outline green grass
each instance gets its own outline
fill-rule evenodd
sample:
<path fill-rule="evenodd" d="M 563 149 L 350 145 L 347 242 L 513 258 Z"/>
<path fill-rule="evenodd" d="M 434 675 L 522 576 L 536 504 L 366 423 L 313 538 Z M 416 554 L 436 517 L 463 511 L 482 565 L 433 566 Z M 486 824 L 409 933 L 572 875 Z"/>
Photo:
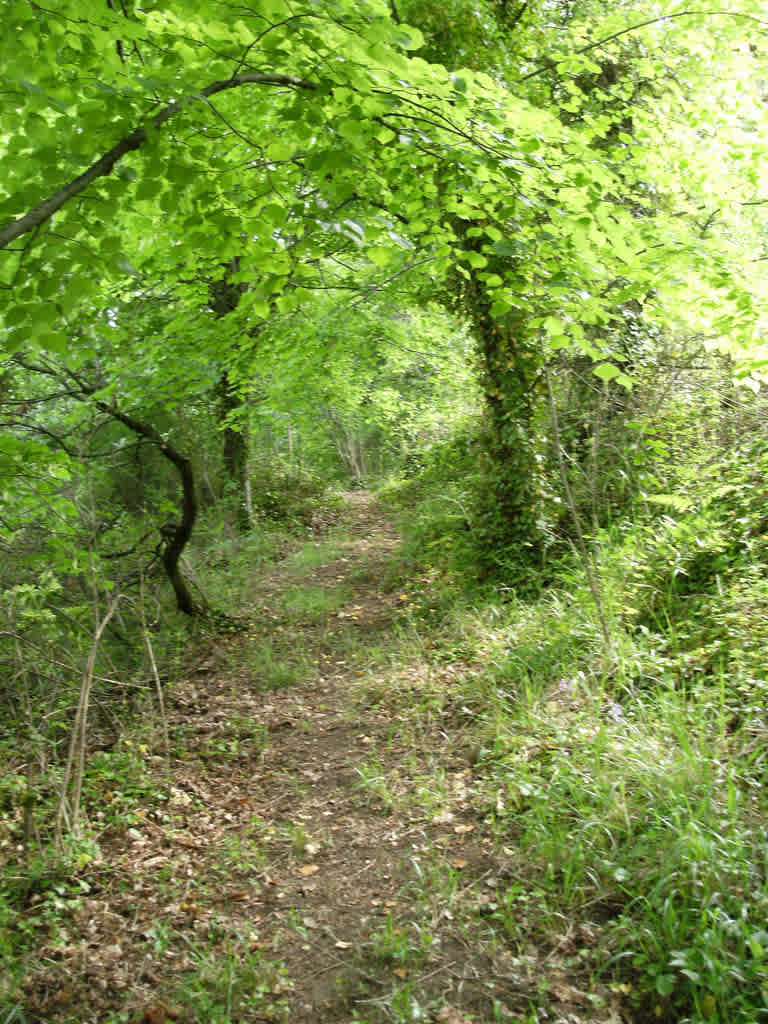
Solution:
<path fill-rule="evenodd" d="M 195 539 L 195 546 L 189 556 L 192 565 L 191 580 L 198 588 L 211 608 L 226 614 L 240 614 L 249 606 L 254 592 L 264 575 L 265 567 L 277 559 L 286 547 L 297 543 L 296 538 L 283 527 L 268 523 L 259 524 L 258 528 L 247 534 L 241 534 L 225 524 L 209 524 L 204 521 Z"/>
<path fill-rule="evenodd" d="M 179 935 L 170 937 L 185 947 L 187 971 L 172 993 L 173 1002 L 184 1010 L 184 1019 L 194 1024 L 244 1024 L 269 1020 L 277 1023 L 288 1020 L 285 994 L 290 986 L 281 965 L 265 958 L 255 946 L 256 936 L 212 937 L 206 944 Z"/>
<path fill-rule="evenodd" d="M 525 861 L 530 892 L 543 909 L 575 921 L 589 920 L 590 908 L 601 906 L 609 916 L 593 966 L 597 975 L 626 982 L 634 1012 L 649 1013 L 659 1020 L 745 1024 L 768 1015 L 768 848 L 764 839 L 767 812 L 765 762 L 754 752 L 744 758 L 744 737 L 728 736 L 724 692 L 736 680 L 715 680 L 696 689 L 663 686 L 632 693 L 619 692 L 584 630 L 571 632 L 577 653 L 565 657 L 558 638 L 562 621 L 551 617 L 539 621 L 553 625 L 536 645 L 530 623 L 509 622 L 510 646 L 503 658 L 488 639 L 495 681 L 514 684 L 511 694 L 487 712 L 481 730 L 488 801 L 497 793 L 493 820 L 500 843 L 509 838 Z M 633 656 L 643 662 L 636 641 Z"/>
<path fill-rule="evenodd" d="M 284 633 L 282 628 L 273 634 L 252 633 L 246 644 L 227 653 L 230 668 L 237 673 L 246 677 L 248 687 L 255 692 L 284 688 L 300 682 L 314 675 L 315 669 L 309 658 L 296 644 L 296 637 Z"/>
<path fill-rule="evenodd" d="M 369 698 L 404 715 L 410 737 L 427 736 L 429 723 L 450 720 L 452 738 L 459 723 L 473 756 L 479 787 L 475 799 L 515 880 L 494 891 L 483 912 L 487 944 L 556 944 L 563 931 L 589 935 L 579 962 L 596 992 L 612 990 L 630 1017 L 679 1024 L 747 1024 L 768 1018 L 768 733 L 765 710 L 768 633 L 768 564 L 760 560 L 762 540 L 744 541 L 739 533 L 753 514 L 719 510 L 715 500 L 704 516 L 692 500 L 689 523 L 684 514 L 614 527 L 601 536 L 600 570 L 604 607 L 613 642 L 607 650 L 583 571 L 578 564 L 561 567 L 555 584 L 535 601 L 490 594 L 437 579 L 423 587 L 409 618 L 411 668 L 393 672 L 392 685 L 368 681 Z M 392 787 L 371 756 L 367 782 L 392 802 Z M 460 901 L 450 904 L 455 922 L 477 938 L 476 924 Z M 443 520 L 430 525 L 431 506 L 423 505 L 418 525 L 419 538 L 444 529 Z M 438 887 L 424 877 L 411 895 L 415 904 L 428 903 Z M 460 667 L 446 687 L 439 676 L 441 666 Z M 456 563 L 447 559 L 443 577 L 450 577 Z"/>
<path fill-rule="evenodd" d="M 332 538 L 309 542 L 304 544 L 297 550 L 289 554 L 283 562 L 283 568 L 293 575 L 298 576 L 304 575 L 319 567 L 333 562 L 341 556 L 345 544 L 348 540 L 348 536 L 335 530 Z"/>
<path fill-rule="evenodd" d="M 338 584 L 331 587 L 319 585 L 299 585 L 288 588 L 282 594 L 281 605 L 284 616 L 290 622 L 298 624 L 312 624 L 325 623 L 331 615 L 336 615 L 347 604 L 353 602 L 354 592 L 350 586 L 345 584 Z"/>

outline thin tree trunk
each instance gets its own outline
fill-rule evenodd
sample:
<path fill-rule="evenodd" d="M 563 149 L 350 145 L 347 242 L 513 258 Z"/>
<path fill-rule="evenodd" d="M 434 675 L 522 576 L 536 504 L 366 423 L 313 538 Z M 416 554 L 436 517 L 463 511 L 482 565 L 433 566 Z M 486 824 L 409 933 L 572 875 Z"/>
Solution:
<path fill-rule="evenodd" d="M 175 449 L 153 426 L 144 423 L 106 403 L 97 400 L 97 407 L 123 424 L 135 433 L 154 443 L 160 451 L 178 470 L 182 487 L 182 520 L 170 528 L 163 556 L 163 564 L 168 578 L 174 590 L 178 609 L 188 615 L 197 615 L 201 610 L 193 598 L 180 568 L 181 555 L 191 536 L 197 514 L 197 501 L 194 477 L 190 460 Z"/>
<path fill-rule="evenodd" d="M 252 507 L 250 495 L 250 482 L 248 476 L 248 459 L 250 443 L 247 415 L 244 422 L 241 414 L 243 402 L 238 390 L 229 373 L 225 369 L 217 386 L 219 416 L 224 425 L 223 462 L 226 476 L 237 487 L 238 501 L 238 528 L 245 533 L 252 527 Z M 211 306 L 216 318 L 222 318 L 235 311 L 246 286 L 230 280 L 230 275 L 239 271 L 240 266 L 238 258 L 233 258 L 224 268 L 224 276 L 209 285 Z"/>

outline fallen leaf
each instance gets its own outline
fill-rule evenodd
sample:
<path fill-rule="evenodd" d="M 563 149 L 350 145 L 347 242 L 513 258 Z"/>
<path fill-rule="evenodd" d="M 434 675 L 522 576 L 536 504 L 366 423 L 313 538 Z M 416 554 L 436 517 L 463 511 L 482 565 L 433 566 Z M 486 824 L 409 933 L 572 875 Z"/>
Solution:
<path fill-rule="evenodd" d="M 164 1024 L 168 1021 L 178 1020 L 181 1014 L 180 1008 L 174 1006 L 170 1006 L 163 1002 L 159 1001 L 148 1005 L 145 1009 L 141 1020 L 141 1024 Z"/>
<path fill-rule="evenodd" d="M 440 1010 L 435 1020 L 443 1024 L 470 1024 L 470 1020 L 462 1013 L 458 1010 L 450 1006 L 446 1006 Z"/>

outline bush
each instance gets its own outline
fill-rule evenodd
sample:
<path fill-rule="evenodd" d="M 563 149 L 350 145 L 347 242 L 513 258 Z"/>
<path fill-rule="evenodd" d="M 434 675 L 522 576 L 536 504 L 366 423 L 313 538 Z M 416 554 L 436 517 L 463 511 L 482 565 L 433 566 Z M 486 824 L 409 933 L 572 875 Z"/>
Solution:
<path fill-rule="evenodd" d="M 250 476 L 254 511 L 265 518 L 278 523 L 311 525 L 334 518 L 341 504 L 339 496 L 330 492 L 324 480 L 307 469 L 275 459 L 260 459 L 252 461 Z"/>

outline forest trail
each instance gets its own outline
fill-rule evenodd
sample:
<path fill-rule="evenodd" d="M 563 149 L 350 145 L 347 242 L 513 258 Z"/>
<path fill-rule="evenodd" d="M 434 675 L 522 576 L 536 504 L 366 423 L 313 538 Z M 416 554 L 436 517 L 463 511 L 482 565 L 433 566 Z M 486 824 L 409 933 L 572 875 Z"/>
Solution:
<path fill-rule="evenodd" d="M 520 884 L 515 850 L 492 830 L 493 795 L 475 778 L 464 732 L 468 713 L 452 685 L 462 667 L 429 657 L 408 612 L 409 598 L 396 585 L 392 566 L 400 540 L 369 494 L 347 494 L 345 512 L 329 535 L 290 555 L 265 575 L 247 610 L 249 629 L 220 636 L 193 659 L 167 701 L 168 756 L 159 725 L 142 746 L 146 811 L 130 827 L 105 817 L 97 858 L 83 873 L 86 891 L 71 915 L 68 945 L 47 951 L 46 965 L 25 979 L 32 1021 L 186 1022 L 285 1021 L 322 1024 L 419 1020 L 449 1022 L 522 1021 L 545 998 L 550 1021 L 620 1021 L 606 1005 L 597 1016 L 571 954 L 590 937 L 565 934 L 548 946 L 512 947 L 496 919 L 500 890 Z M 115 794 L 97 795 L 107 809 Z"/>

